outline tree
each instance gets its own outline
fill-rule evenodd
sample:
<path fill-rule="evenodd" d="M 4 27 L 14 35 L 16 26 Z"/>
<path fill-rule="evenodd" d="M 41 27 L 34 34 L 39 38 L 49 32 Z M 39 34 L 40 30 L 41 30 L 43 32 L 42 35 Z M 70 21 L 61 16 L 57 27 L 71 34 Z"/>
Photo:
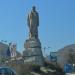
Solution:
<path fill-rule="evenodd" d="M 4 57 L 0 57 L 0 64 L 4 64 L 6 60 L 6 58 Z"/>

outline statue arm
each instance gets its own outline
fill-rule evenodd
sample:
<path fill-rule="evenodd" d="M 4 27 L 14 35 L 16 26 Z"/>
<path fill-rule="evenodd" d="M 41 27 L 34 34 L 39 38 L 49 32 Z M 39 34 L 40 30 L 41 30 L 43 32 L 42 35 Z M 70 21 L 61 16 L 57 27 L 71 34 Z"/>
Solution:
<path fill-rule="evenodd" d="M 30 28 L 30 24 L 29 13 L 28 16 L 28 20 L 27 18 L 28 25 Z"/>
<path fill-rule="evenodd" d="M 37 12 L 36 13 L 36 23 L 38 27 L 39 25 L 39 16 Z"/>
<path fill-rule="evenodd" d="M 39 16 L 37 12 L 37 24 L 39 27 Z"/>

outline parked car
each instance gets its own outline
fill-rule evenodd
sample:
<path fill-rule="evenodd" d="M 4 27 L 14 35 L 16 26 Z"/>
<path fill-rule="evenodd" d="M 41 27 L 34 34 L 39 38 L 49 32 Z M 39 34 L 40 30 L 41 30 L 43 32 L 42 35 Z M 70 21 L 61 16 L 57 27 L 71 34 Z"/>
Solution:
<path fill-rule="evenodd" d="M 16 75 L 16 73 L 13 69 L 6 67 L 0 67 L 0 75 Z"/>

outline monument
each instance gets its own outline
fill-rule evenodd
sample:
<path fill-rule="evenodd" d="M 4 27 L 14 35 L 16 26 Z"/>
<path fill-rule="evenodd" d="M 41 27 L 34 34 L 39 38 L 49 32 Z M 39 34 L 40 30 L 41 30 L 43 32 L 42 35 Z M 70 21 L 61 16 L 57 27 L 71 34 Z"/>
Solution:
<path fill-rule="evenodd" d="M 41 48 L 41 44 L 39 39 L 38 36 L 38 32 L 39 20 L 39 16 L 37 11 L 36 10 L 35 6 L 33 6 L 31 11 L 28 15 L 28 19 L 27 19 L 29 30 L 29 38 L 25 41 L 24 46 L 25 50 L 26 49 L 23 53 L 24 59 L 25 57 L 25 63 L 27 59 L 28 62 L 29 61 L 30 61 L 34 64 L 44 65 L 43 64 L 43 56 Z"/>

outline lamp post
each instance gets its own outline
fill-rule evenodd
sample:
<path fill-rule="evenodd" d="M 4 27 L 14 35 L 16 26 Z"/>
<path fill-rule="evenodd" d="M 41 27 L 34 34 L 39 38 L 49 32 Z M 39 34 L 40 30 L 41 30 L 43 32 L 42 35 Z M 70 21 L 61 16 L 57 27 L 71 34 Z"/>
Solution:
<path fill-rule="evenodd" d="M 47 50 L 51 48 L 52 47 L 44 47 L 43 50 L 44 48 L 44 53 L 47 58 L 47 56 L 46 50 Z M 49 51 L 49 53 L 50 53 L 50 52 Z"/>

